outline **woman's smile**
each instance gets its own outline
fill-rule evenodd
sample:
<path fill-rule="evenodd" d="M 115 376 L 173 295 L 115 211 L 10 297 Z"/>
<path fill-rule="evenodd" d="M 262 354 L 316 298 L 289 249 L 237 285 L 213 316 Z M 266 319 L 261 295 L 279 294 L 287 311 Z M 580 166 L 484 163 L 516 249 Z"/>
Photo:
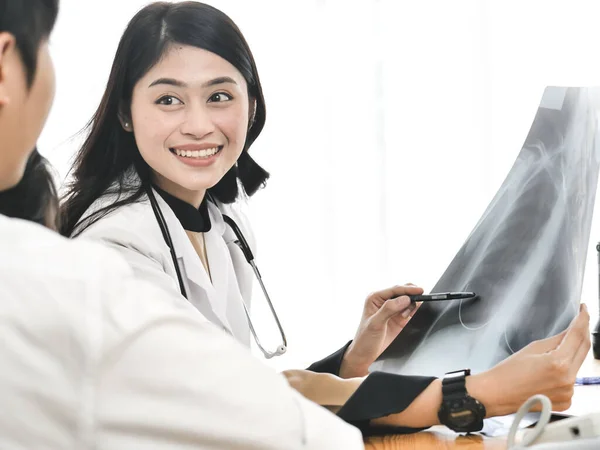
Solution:
<path fill-rule="evenodd" d="M 172 154 L 179 160 L 185 164 L 197 167 L 203 167 L 211 165 L 216 161 L 223 150 L 224 146 L 215 145 L 208 147 L 205 145 L 199 145 L 193 146 L 187 145 L 185 146 L 177 147 L 169 149 Z"/>

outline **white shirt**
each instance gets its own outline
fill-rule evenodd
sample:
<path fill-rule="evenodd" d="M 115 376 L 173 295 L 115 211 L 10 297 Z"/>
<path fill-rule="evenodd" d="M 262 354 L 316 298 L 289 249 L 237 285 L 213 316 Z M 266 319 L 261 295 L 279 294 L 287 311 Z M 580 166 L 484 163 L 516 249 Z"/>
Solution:
<path fill-rule="evenodd" d="M 67 240 L 38 225 L 0 216 L 0 449 L 171 449 L 280 449 L 363 448 L 360 432 L 327 411 L 297 394 L 280 375 L 261 363 L 231 337 L 210 323 L 190 304 L 149 283 L 134 279 L 129 265 L 109 248 L 83 240 Z"/>

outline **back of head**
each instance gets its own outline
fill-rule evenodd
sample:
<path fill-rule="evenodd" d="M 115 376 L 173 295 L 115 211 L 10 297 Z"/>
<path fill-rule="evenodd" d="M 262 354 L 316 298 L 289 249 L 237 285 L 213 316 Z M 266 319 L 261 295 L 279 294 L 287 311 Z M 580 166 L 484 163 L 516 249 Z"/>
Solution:
<path fill-rule="evenodd" d="M 54 26 L 58 13 L 59 0 L 0 0 L 0 32 L 7 32 L 15 36 L 17 48 L 20 52 L 25 67 L 28 86 L 32 85 L 36 70 L 38 49 L 42 41 L 48 38 Z"/>
<path fill-rule="evenodd" d="M 23 174 L 27 159 L 35 146 L 49 112 L 54 94 L 54 72 L 48 48 L 47 41 L 52 30 L 58 14 L 58 0 L 0 0 L 0 88 L 0 191 L 10 188 L 18 183 Z"/>
<path fill-rule="evenodd" d="M 58 209 L 58 197 L 55 185 L 46 159 L 34 150 L 27 163 L 24 175 L 20 182 L 13 188 L 0 192 L 0 213 L 7 216 L 31 221 L 48 227 L 54 230 L 58 229 L 57 217 Z"/>
<path fill-rule="evenodd" d="M 119 43 L 105 92 L 96 113 L 88 125 L 89 135 L 75 158 L 72 174 L 72 180 L 65 195 L 66 199 L 61 209 L 62 234 L 70 236 L 83 215 L 94 202 L 112 187 L 116 189 L 121 201 L 98 211 L 82 225 L 76 227 L 80 231 L 112 210 L 141 198 L 150 181 L 150 168 L 141 156 L 133 133 L 125 131 L 121 122 L 132 114 L 130 109 L 134 87 L 145 74 L 154 66 L 176 45 L 196 47 L 218 55 L 236 68 L 246 81 L 249 98 L 255 101 L 256 107 L 253 119 L 248 131 L 242 153 L 234 167 L 215 185 L 209 189 L 213 197 L 224 203 L 231 203 L 239 196 L 238 185 L 250 196 L 267 180 L 268 174 L 249 157 L 248 150 L 263 128 L 266 115 L 264 99 L 258 73 L 251 51 L 240 30 L 227 15 L 215 8 L 199 2 L 187 1 L 178 3 L 156 2 L 143 8 L 130 21 Z M 141 182 L 131 183 L 130 173 L 137 173 Z"/>

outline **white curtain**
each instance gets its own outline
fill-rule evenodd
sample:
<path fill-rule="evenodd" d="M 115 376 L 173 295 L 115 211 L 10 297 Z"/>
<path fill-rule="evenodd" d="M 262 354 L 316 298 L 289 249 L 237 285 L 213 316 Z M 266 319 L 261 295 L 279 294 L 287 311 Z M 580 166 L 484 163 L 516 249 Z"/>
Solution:
<path fill-rule="evenodd" d="M 289 339 L 289 354 L 269 362 L 277 368 L 302 367 L 336 349 L 352 337 L 358 323 L 364 299 L 370 291 L 409 281 L 429 289 L 448 265 L 507 174 L 525 138 L 545 85 L 600 85 L 600 3 L 595 0 L 412 0 L 325 0 L 279 1 L 216 0 L 209 2 L 230 15 L 244 33 L 255 55 L 267 103 L 267 125 L 252 149 L 253 157 L 273 174 L 266 188 L 251 199 L 250 214 L 259 245 L 257 261 Z M 128 20 L 147 2 L 136 0 L 62 0 L 60 17 L 50 45 L 59 78 L 56 101 L 39 146 L 64 178 L 81 137 L 74 136 L 92 116 L 103 91 L 117 43 Z M 583 297 L 593 313 L 597 311 L 598 281 L 595 242 L 600 239 L 600 214 L 596 213 L 591 236 Z M 269 317 L 259 296 L 254 301 L 256 328 L 270 332 Z"/>

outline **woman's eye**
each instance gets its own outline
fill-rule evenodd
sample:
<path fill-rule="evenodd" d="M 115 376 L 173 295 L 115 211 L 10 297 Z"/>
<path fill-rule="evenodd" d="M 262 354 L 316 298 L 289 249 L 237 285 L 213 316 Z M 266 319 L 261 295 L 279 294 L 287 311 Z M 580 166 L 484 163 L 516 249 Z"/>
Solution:
<path fill-rule="evenodd" d="M 180 100 L 173 96 L 167 95 L 168 96 L 164 96 L 157 100 L 156 104 L 167 105 L 167 106 L 181 104 L 183 103 Z"/>
<path fill-rule="evenodd" d="M 220 93 L 216 93 L 212 95 L 209 99 L 209 102 L 222 102 L 229 101 L 233 99 L 233 97 L 228 94 L 221 92 Z"/>

